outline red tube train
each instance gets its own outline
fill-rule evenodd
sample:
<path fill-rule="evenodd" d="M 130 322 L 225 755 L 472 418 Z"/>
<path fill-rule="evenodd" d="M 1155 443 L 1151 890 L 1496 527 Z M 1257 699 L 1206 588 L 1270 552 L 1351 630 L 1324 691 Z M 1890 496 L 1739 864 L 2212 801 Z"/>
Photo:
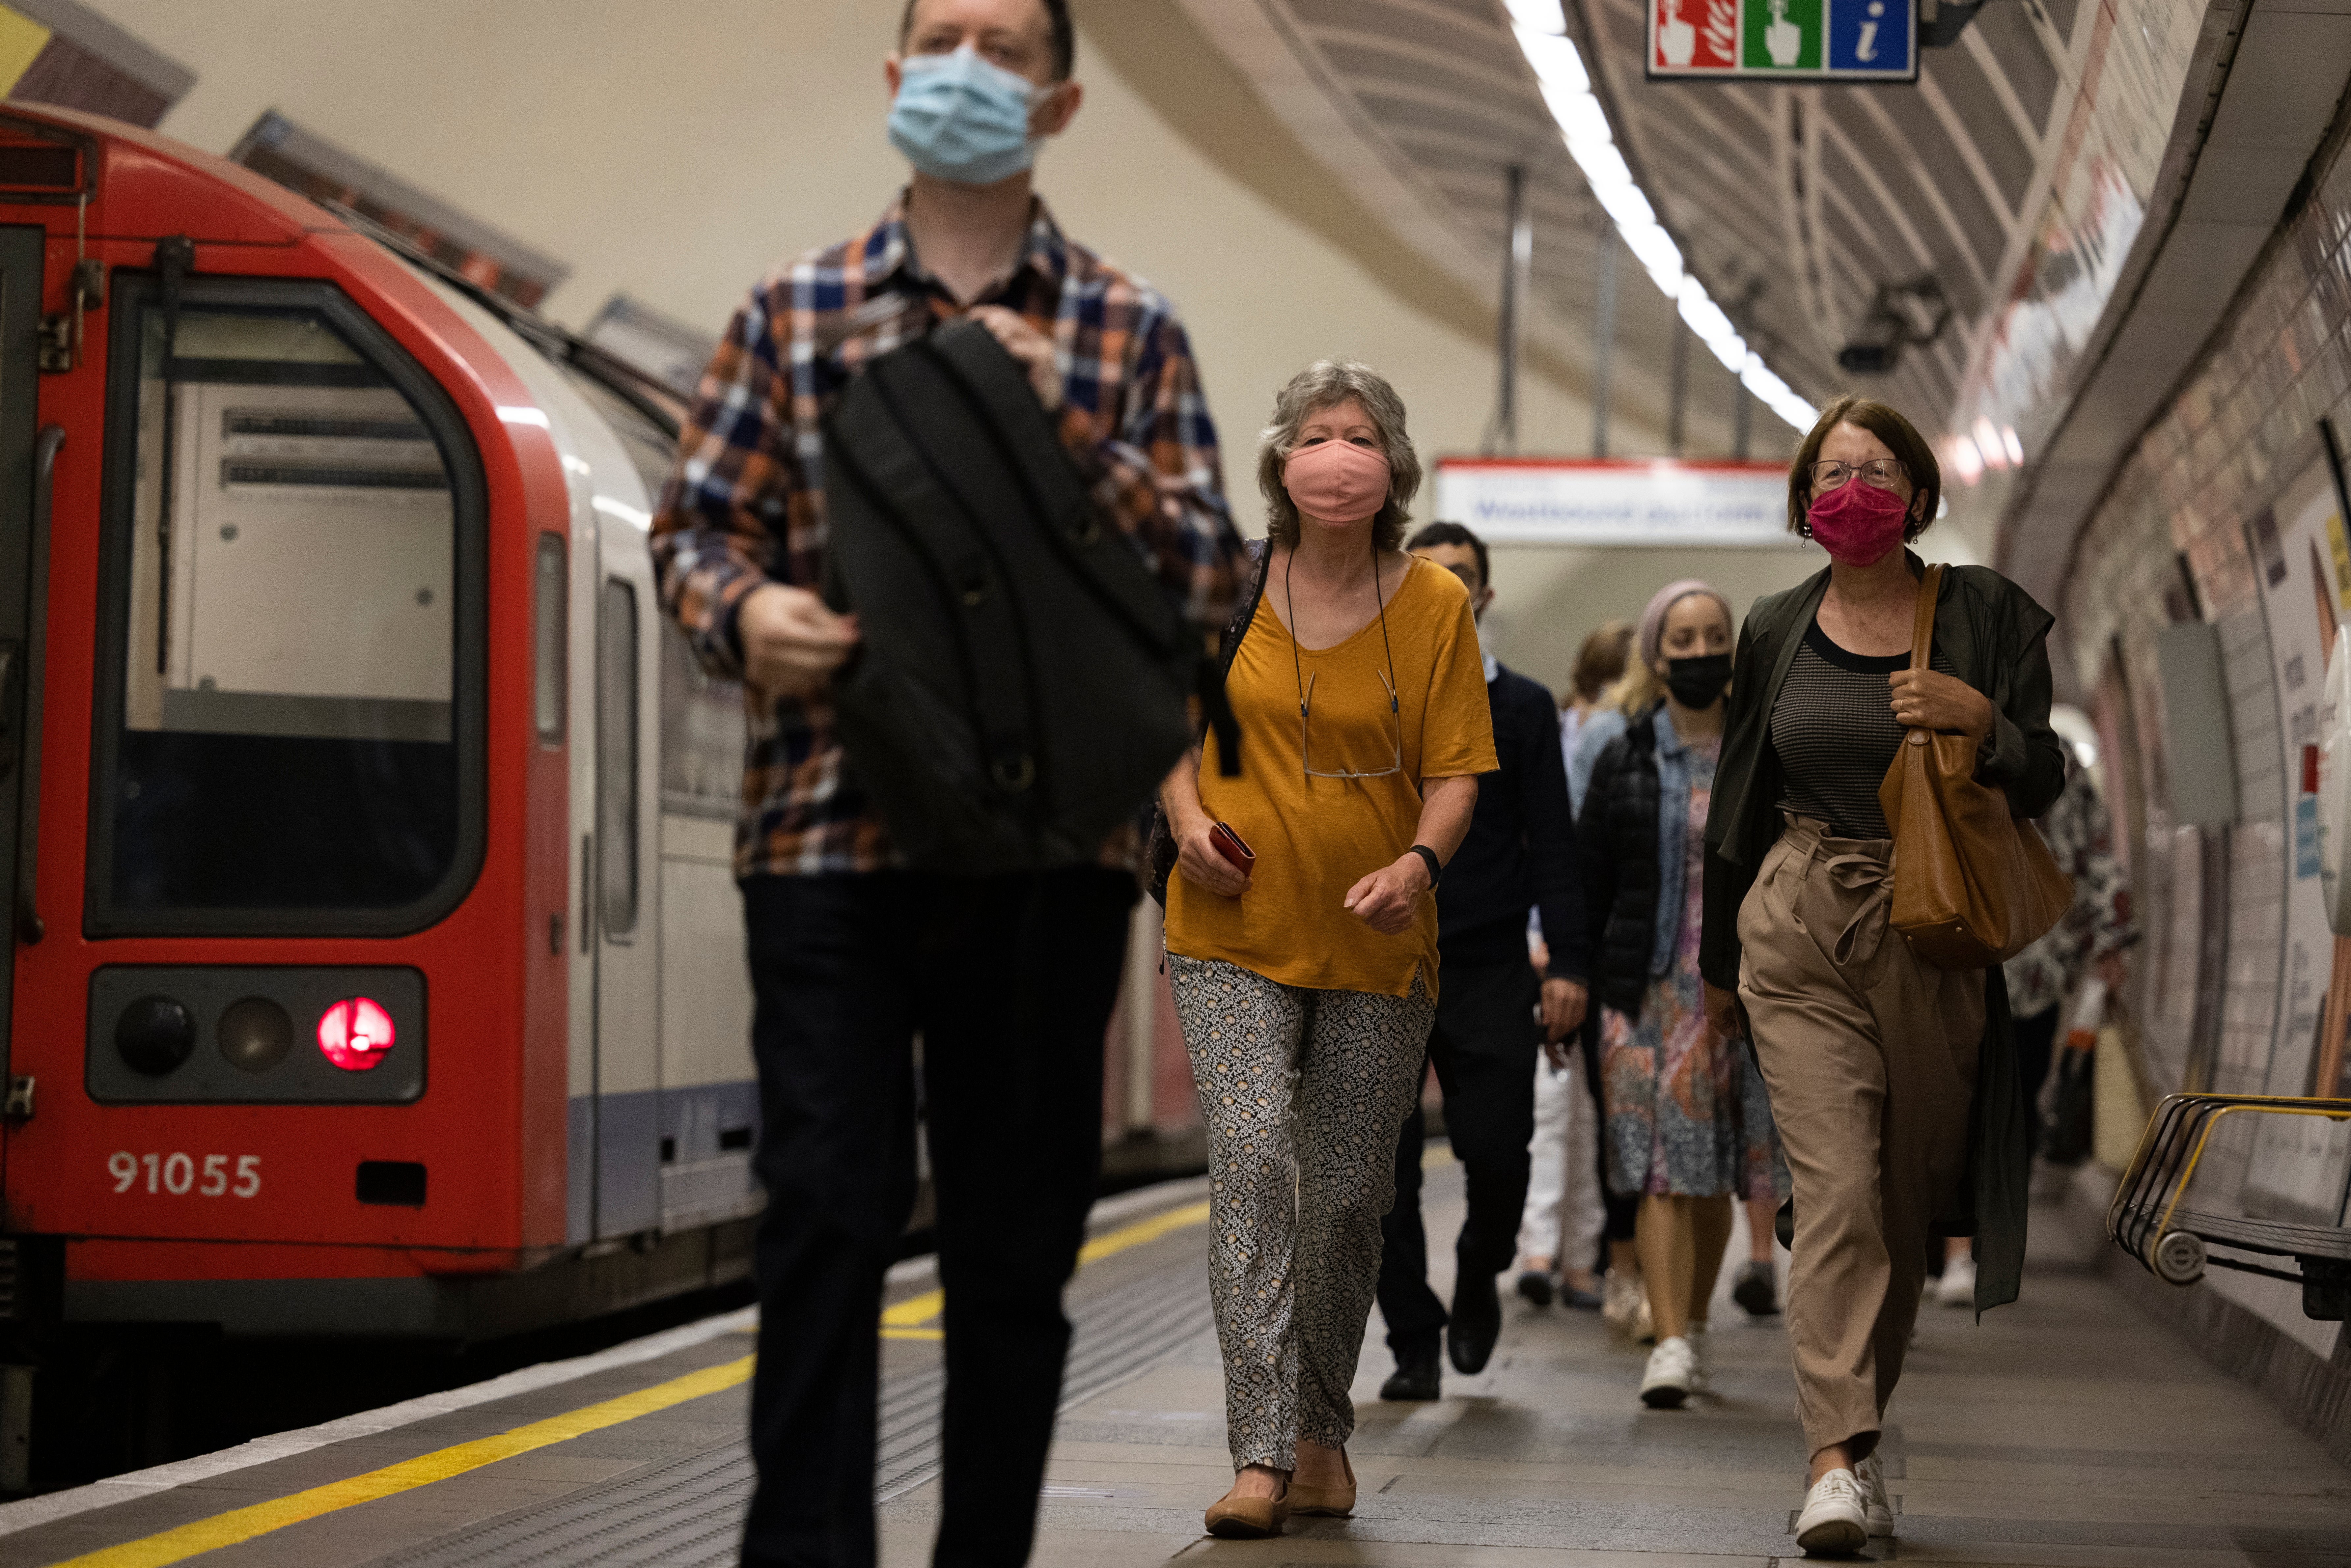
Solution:
<path fill-rule="evenodd" d="M 747 1271 L 757 1113 L 731 839 L 742 739 L 739 695 L 702 680 L 659 615 L 644 544 L 650 499 L 670 459 L 661 408 L 614 367 L 246 170 L 124 125 L 14 105 L 0 116 L 0 883 L 9 894 L 13 962 L 1 967 L 0 1330 L 20 1340 L 41 1324 L 208 1322 L 234 1332 L 480 1337 L 723 1281 Z"/>

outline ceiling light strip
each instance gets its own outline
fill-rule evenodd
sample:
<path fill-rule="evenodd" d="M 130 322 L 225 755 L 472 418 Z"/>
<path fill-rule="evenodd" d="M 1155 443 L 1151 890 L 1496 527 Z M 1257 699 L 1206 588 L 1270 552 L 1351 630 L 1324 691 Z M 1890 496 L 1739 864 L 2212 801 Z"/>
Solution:
<path fill-rule="evenodd" d="M 1758 398 L 1796 430 L 1809 430 L 1818 413 L 1756 354 L 1697 278 L 1685 269 L 1680 248 L 1662 225 L 1614 141 L 1610 126 L 1573 42 L 1565 36 L 1561 0 L 1505 0 L 1516 36 L 1570 153 L 1626 245 L 1698 339 Z"/>

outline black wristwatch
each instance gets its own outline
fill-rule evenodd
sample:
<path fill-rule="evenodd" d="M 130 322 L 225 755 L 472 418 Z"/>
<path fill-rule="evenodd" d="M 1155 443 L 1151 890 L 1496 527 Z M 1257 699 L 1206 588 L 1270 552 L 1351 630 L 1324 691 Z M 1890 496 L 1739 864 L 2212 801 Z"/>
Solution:
<path fill-rule="evenodd" d="M 1428 872 L 1430 890 L 1434 892 L 1441 883 L 1443 867 L 1435 852 L 1427 846 L 1420 843 L 1415 843 L 1410 846 L 1410 852 L 1418 854 L 1426 863 Z"/>

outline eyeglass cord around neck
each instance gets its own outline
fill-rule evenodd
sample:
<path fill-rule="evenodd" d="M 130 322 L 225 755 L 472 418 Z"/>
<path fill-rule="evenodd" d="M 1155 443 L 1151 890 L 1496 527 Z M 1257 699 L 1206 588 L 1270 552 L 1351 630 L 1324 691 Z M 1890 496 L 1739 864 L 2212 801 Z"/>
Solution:
<path fill-rule="evenodd" d="M 1381 628 L 1386 668 L 1386 685 L 1392 716 L 1396 719 L 1400 735 L 1400 711 L 1392 647 L 1384 616 L 1384 597 L 1380 584 L 1379 549 L 1375 536 L 1371 545 L 1375 606 Z M 1302 731 L 1309 721 L 1307 691 L 1304 684 L 1290 578 L 1297 548 L 1293 545 L 1284 562 L 1285 612 L 1292 645 L 1294 679 L 1299 694 Z"/>

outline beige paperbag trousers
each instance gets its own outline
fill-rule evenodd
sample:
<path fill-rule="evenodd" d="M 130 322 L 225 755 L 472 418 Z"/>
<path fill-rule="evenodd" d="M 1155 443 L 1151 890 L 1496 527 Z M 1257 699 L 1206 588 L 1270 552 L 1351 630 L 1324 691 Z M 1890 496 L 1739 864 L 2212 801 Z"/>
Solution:
<path fill-rule="evenodd" d="M 1947 972 L 1926 966 L 1887 925 L 1892 887 L 1891 841 L 1834 838 L 1823 822 L 1790 813 L 1737 917 L 1743 951 L 1740 988 L 1793 1183 L 1794 1230 L 1786 1315 L 1808 1452 L 1849 1442 L 1857 1460 L 1871 1452 L 1900 1373 L 1923 1288 L 1930 1226 L 1966 1214 L 1970 1110 L 1985 1016 L 1983 971 Z"/>

